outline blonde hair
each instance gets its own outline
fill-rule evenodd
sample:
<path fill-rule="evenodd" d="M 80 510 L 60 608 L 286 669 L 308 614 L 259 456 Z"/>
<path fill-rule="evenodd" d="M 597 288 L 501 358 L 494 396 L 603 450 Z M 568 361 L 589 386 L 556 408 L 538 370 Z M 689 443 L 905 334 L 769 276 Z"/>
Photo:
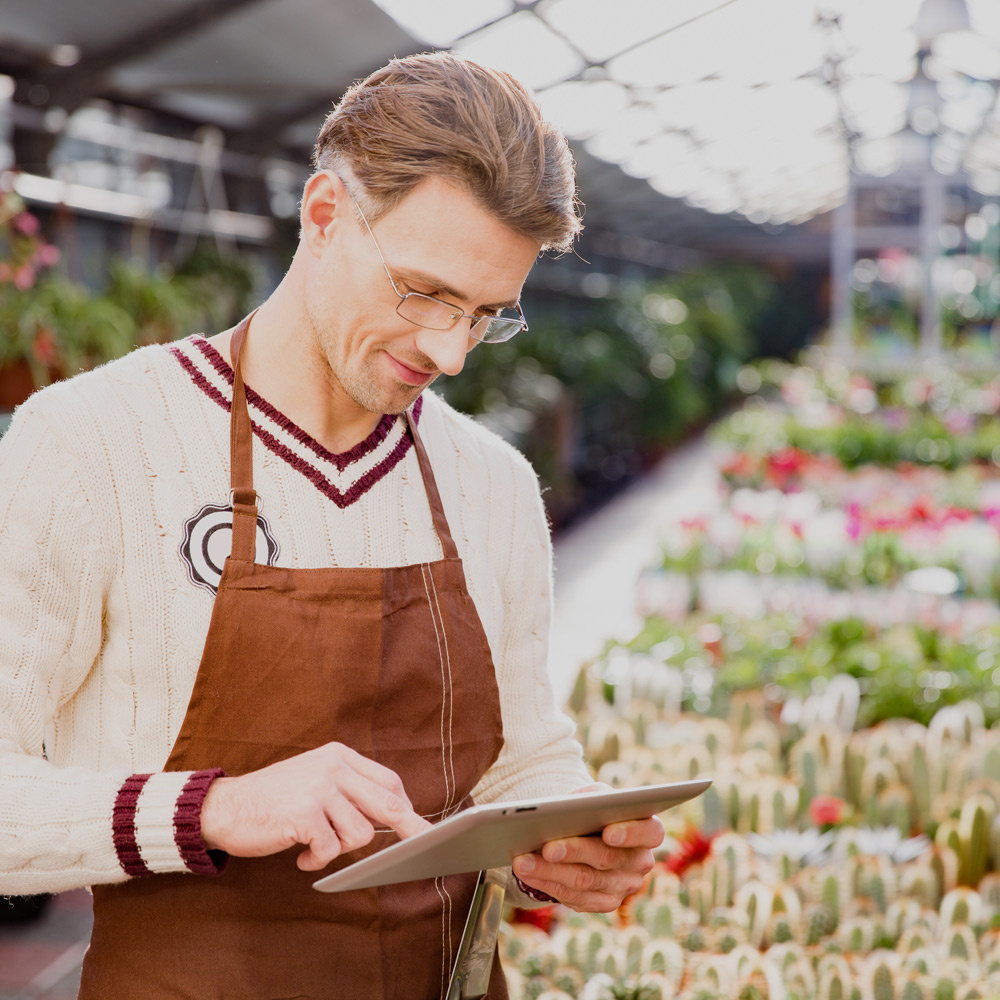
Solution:
<path fill-rule="evenodd" d="M 446 177 L 460 183 L 499 221 L 542 244 L 542 249 L 568 250 L 582 226 L 575 184 L 575 165 L 566 137 L 543 118 L 531 93 L 512 76 L 446 52 L 434 52 L 394 60 L 350 88 L 325 121 L 317 140 L 314 159 L 316 168 L 336 171 L 346 166 L 362 186 L 371 221 L 390 210 L 423 179 L 432 176 Z"/>

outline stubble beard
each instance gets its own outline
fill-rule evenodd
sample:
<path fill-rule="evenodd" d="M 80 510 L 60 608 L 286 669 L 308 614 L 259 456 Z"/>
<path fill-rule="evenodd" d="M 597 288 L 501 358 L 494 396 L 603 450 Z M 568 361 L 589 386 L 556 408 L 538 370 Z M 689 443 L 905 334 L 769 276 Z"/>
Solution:
<path fill-rule="evenodd" d="M 375 415 L 391 414 L 396 415 L 406 411 L 427 386 L 410 386 L 389 376 L 394 386 L 388 391 L 383 388 L 384 373 L 380 379 L 379 356 L 383 349 L 378 348 L 365 358 L 354 371 L 349 370 L 347 364 L 341 366 L 324 348 L 323 355 L 326 379 L 332 392 L 342 392 L 356 405 Z"/>

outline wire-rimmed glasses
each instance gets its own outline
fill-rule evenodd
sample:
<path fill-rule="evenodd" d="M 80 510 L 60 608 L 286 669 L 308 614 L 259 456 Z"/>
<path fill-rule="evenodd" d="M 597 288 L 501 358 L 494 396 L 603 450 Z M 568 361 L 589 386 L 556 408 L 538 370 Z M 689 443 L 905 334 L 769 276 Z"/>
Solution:
<path fill-rule="evenodd" d="M 483 343 L 500 343 L 508 340 L 521 331 L 526 331 L 528 327 L 519 303 L 515 305 L 517 316 L 507 315 L 511 310 L 502 311 L 498 314 L 480 315 L 465 314 L 458 306 L 443 300 L 417 292 L 400 292 L 396 285 L 379 244 L 360 206 L 345 184 L 345 189 L 351 197 L 371 238 L 393 290 L 400 300 L 396 308 L 397 314 L 407 321 L 428 329 L 443 331 L 452 329 L 463 317 L 472 320 L 469 333 L 472 338 Z"/>

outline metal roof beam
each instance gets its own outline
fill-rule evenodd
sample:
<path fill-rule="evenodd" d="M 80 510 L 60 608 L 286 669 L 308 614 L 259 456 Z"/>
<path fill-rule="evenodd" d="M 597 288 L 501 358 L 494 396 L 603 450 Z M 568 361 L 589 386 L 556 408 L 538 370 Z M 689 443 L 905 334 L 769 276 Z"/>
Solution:
<path fill-rule="evenodd" d="M 49 89 L 48 105 L 72 110 L 100 92 L 107 74 L 117 67 L 134 61 L 196 32 L 204 30 L 209 25 L 262 0 L 199 0 L 131 33 L 100 50 L 85 55 L 72 67 L 47 67 L 20 81 L 24 88 L 41 85 Z"/>

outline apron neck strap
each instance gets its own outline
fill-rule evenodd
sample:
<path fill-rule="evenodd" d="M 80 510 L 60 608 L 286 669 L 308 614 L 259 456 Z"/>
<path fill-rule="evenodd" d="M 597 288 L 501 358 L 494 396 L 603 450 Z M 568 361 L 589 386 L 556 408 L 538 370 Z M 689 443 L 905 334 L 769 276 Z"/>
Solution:
<path fill-rule="evenodd" d="M 232 557 L 238 561 L 255 562 L 256 551 L 257 500 L 253 485 L 252 460 L 252 426 L 248 411 L 245 388 L 240 362 L 247 331 L 253 313 L 240 322 L 232 335 L 230 347 L 234 378 L 231 420 L 231 503 L 233 511 Z"/>
<path fill-rule="evenodd" d="M 232 556 L 237 561 L 255 562 L 256 548 L 257 496 L 253 487 L 252 460 L 252 426 L 247 406 L 246 393 L 240 362 L 248 328 L 253 315 L 252 313 L 235 328 L 231 340 L 230 349 L 234 378 L 231 418 L 231 501 L 234 514 L 233 521 Z M 452 537 L 429 458 L 420 436 L 411 410 L 406 410 L 406 417 L 416 452 L 434 524 L 446 559 L 458 559 L 457 547 Z"/>
<path fill-rule="evenodd" d="M 405 412 L 417 456 L 434 524 L 441 543 L 443 556 L 447 559 L 458 559 L 458 552 L 448 524 L 432 467 L 424 445 L 419 435 L 411 407 Z"/>

